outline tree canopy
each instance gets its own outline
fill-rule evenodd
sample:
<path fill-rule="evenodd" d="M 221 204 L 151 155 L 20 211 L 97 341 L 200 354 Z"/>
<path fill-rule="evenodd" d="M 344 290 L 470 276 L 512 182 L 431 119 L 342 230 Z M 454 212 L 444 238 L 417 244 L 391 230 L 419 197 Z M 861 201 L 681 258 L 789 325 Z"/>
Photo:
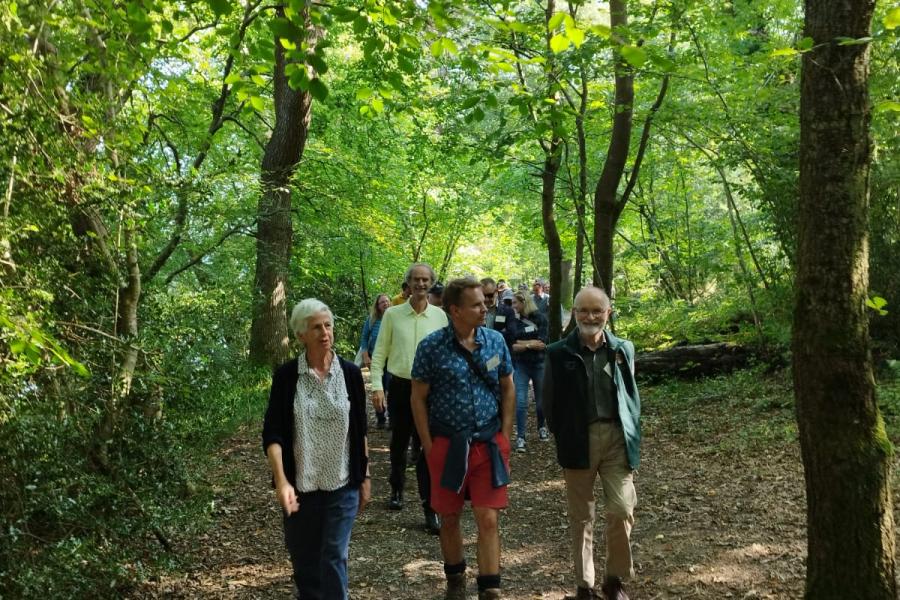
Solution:
<path fill-rule="evenodd" d="M 333 308 L 340 353 L 353 356 L 364 316 L 378 293 L 396 294 L 410 262 L 428 261 L 442 280 L 465 274 L 506 279 L 513 285 L 550 277 L 554 302 L 569 307 L 573 292 L 591 281 L 615 292 L 616 328 L 646 351 L 711 339 L 755 344 L 771 356 L 788 355 L 798 240 L 800 63 L 823 42 L 803 35 L 804 7 L 792 0 L 492 2 L 388 0 L 264 3 L 259 0 L 51 0 L 0 3 L 0 445 L 0 496 L 9 529 L 0 540 L 0 592 L 27 597 L 41 590 L 74 596 L 103 579 L 112 591 L 160 566 L 145 557 L 147 544 L 166 544 L 166 529 L 190 522 L 202 482 L 190 467 L 189 450 L 255 414 L 265 376 L 247 364 L 255 305 L 281 294 L 281 314 L 303 297 L 317 296 Z M 841 47 L 866 46 L 870 55 L 871 140 L 868 319 L 877 357 L 897 355 L 900 337 L 900 138 L 896 135 L 900 115 L 899 8 L 885 4 L 874 9 L 870 35 L 829 40 Z M 309 104 L 303 142 L 277 182 L 265 176 L 267 145 L 279 135 L 278 80 Z M 259 225 L 280 210 L 289 241 L 277 285 L 262 291 L 254 265 L 268 260 Z M 78 576 L 55 575 L 84 561 L 91 567 Z M 279 205 L 265 203 L 266 194 L 281 194 Z"/>

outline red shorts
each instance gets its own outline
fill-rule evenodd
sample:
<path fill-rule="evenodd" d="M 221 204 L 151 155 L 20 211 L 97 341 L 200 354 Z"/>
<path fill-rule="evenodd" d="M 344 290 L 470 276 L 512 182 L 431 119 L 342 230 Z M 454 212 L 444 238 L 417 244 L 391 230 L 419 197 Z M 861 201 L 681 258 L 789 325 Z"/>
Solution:
<path fill-rule="evenodd" d="M 453 514 L 461 511 L 467 494 L 473 506 L 500 509 L 508 506 L 507 485 L 495 489 L 492 484 L 492 472 L 490 456 L 487 443 L 475 442 L 470 447 L 467 472 L 460 493 L 440 486 L 440 482 L 449 446 L 449 437 L 433 437 L 431 451 L 426 458 L 431 480 L 431 507 L 439 514 Z M 507 469 L 509 469 L 510 442 L 502 433 L 498 432 L 495 438 Z"/>

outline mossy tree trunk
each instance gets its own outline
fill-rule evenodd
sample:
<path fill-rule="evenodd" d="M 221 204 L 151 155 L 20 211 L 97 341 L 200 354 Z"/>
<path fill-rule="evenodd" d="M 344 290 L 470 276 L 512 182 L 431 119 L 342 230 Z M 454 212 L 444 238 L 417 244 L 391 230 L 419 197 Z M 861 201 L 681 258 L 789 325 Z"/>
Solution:
<path fill-rule="evenodd" d="M 861 38 L 868 36 L 874 4 L 872 0 L 806 0 L 806 35 L 814 40 L 814 49 L 804 55 L 802 67 L 799 236 L 793 340 L 794 384 L 808 507 L 808 548 L 806 598 L 818 600 L 837 598 L 895 599 L 896 595 L 890 471 L 891 449 L 876 402 L 865 303 L 868 285 L 868 187 L 870 155 L 868 81 L 869 44 L 838 45 L 836 37 Z"/>

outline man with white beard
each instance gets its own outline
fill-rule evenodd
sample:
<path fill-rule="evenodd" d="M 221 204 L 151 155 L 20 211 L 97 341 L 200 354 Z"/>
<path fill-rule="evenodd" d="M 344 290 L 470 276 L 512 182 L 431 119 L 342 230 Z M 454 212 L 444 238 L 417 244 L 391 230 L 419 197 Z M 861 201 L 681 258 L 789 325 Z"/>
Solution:
<path fill-rule="evenodd" d="M 630 540 L 636 496 L 633 480 L 634 471 L 638 468 L 640 449 L 640 400 L 634 377 L 634 345 L 604 330 L 612 311 L 610 300 L 602 288 L 586 287 L 576 295 L 573 312 L 578 326 L 569 336 L 547 347 L 543 399 L 543 411 L 555 440 L 558 462 L 563 469 L 567 496 L 567 509 L 575 571 L 576 594 L 567 598 L 576 600 L 606 597 L 610 600 L 628 600 L 621 583 L 634 575 Z M 595 514 L 594 483 L 599 475 L 605 500 L 606 578 L 601 588 L 603 596 L 595 589 L 593 542 Z"/>

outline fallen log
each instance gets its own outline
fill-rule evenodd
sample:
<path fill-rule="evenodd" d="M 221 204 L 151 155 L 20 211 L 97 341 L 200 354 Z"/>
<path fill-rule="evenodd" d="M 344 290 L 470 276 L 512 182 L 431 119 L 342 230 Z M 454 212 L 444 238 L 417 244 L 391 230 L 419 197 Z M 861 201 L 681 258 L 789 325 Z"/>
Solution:
<path fill-rule="evenodd" d="M 691 378 L 729 372 L 747 366 L 750 358 L 756 354 L 748 347 L 729 342 L 676 346 L 662 351 L 638 353 L 636 357 L 636 377 L 643 378 L 678 377 Z"/>

